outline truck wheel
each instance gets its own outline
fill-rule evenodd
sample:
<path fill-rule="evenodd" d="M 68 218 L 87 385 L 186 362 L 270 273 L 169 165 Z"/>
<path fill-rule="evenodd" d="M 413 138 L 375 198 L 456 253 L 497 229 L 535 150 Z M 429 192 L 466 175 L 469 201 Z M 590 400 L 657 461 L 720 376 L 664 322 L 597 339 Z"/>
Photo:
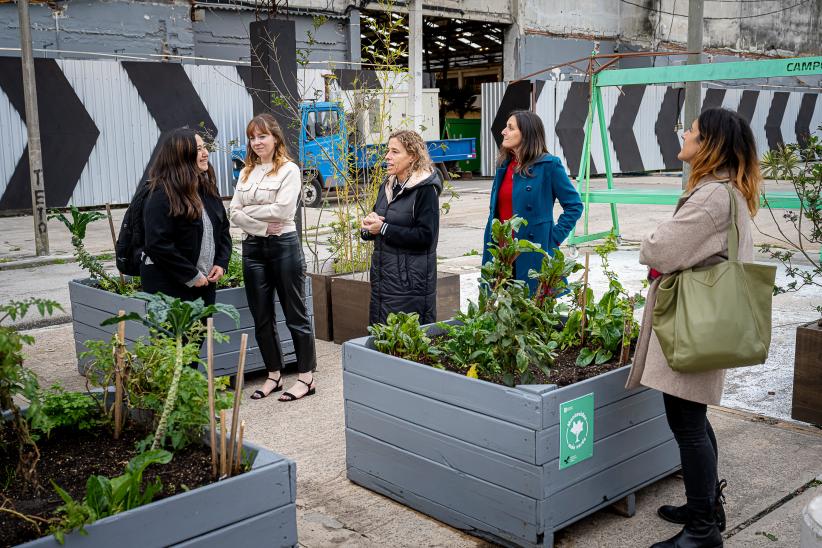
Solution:
<path fill-rule="evenodd" d="M 302 195 L 303 205 L 306 207 L 315 208 L 320 206 L 322 199 L 322 187 L 319 181 L 315 178 L 303 184 Z"/>

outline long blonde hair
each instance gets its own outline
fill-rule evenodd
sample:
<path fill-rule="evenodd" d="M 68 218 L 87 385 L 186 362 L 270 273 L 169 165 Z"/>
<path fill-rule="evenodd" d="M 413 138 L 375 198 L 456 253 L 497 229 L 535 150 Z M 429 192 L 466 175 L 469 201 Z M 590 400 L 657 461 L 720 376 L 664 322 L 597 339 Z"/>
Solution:
<path fill-rule="evenodd" d="M 292 161 L 285 143 L 284 135 L 276 119 L 270 113 L 262 113 L 252 118 L 248 124 L 246 130 L 246 136 L 250 141 L 253 137 L 255 133 L 267 133 L 273 136 L 276 143 L 273 158 L 273 165 L 272 170 L 267 174 L 274 174 L 278 170 L 287 162 Z M 262 163 L 260 158 L 253 150 L 249 142 L 247 146 L 245 165 L 242 171 L 240 179 L 245 180 L 254 168 Z"/>
<path fill-rule="evenodd" d="M 416 131 L 408 130 L 398 130 L 391 133 L 389 137 L 389 141 L 396 138 L 413 158 L 410 168 L 409 175 L 422 170 L 429 172 L 434 172 L 434 166 L 429 154 L 426 143 Z"/>
<path fill-rule="evenodd" d="M 699 136 L 699 148 L 690 162 L 691 170 L 685 191 L 692 191 L 704 177 L 710 175 L 720 179 L 725 177 L 727 172 L 735 186 L 745 197 L 749 212 L 753 216 L 759 207 L 760 197 L 760 187 L 762 179 L 754 135 L 747 121 L 737 113 L 723 108 L 710 108 L 702 112 L 697 121 Z"/>

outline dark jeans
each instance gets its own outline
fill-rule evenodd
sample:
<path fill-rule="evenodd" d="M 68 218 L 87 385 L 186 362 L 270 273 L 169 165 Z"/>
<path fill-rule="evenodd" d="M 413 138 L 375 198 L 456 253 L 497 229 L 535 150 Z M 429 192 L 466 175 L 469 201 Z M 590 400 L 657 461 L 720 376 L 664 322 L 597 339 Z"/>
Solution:
<path fill-rule="evenodd" d="M 663 397 L 668 423 L 679 446 L 688 507 L 694 510 L 712 511 L 716 495 L 718 451 L 715 434 L 707 418 L 707 405 L 694 402 L 663 393 Z"/>
<path fill-rule="evenodd" d="M 270 236 L 266 237 L 250 236 L 243 241 L 243 270 L 245 287 L 251 313 L 255 323 L 255 336 L 267 370 L 271 373 L 283 369 L 283 354 L 277 329 L 274 302 L 275 290 L 284 313 L 287 327 L 292 335 L 297 359 L 297 368 L 300 373 L 312 372 L 316 367 L 316 357 L 313 330 L 304 302 L 305 264 L 302 247 L 295 231 L 281 236 Z"/>

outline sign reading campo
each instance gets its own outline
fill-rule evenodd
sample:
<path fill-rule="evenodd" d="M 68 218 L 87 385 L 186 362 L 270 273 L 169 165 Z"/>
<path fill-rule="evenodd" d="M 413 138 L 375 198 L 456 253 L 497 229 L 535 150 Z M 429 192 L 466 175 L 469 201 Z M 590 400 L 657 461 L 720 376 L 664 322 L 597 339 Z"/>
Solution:
<path fill-rule="evenodd" d="M 594 428 L 594 394 L 591 393 L 560 404 L 560 421 L 559 425 L 560 441 L 559 469 L 563 469 L 578 463 L 593 456 Z"/>

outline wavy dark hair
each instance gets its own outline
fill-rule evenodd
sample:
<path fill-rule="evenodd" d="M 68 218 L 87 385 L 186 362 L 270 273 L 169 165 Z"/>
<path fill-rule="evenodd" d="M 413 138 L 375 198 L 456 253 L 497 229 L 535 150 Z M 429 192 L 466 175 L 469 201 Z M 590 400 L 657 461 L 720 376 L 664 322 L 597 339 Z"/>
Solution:
<path fill-rule="evenodd" d="M 202 172 L 197 165 L 198 149 L 196 139 L 197 132 L 186 127 L 173 130 L 164 140 L 149 171 L 148 184 L 152 191 L 159 187 L 163 189 L 168 197 L 170 205 L 170 215 L 183 217 L 189 220 L 195 220 L 202 215 L 203 204 L 199 192 L 201 187 L 206 194 L 219 197 L 214 170 L 210 163 L 207 172 Z"/>
<path fill-rule="evenodd" d="M 704 177 L 711 175 L 719 179 L 724 178 L 727 172 L 735 186 L 745 197 L 749 211 L 753 216 L 759 207 L 760 189 L 762 178 L 755 139 L 749 123 L 736 112 L 722 108 L 709 108 L 701 113 L 697 121 L 699 148 L 690 162 L 691 170 L 685 191 L 692 191 Z"/>
<path fill-rule="evenodd" d="M 514 117 L 522 138 L 520 146 L 515 150 L 506 148 L 501 146 L 497 161 L 500 166 L 507 160 L 517 159 L 518 165 L 517 172 L 531 177 L 531 168 L 542 156 L 548 152 L 546 141 L 544 124 L 538 115 L 532 112 L 523 110 L 510 112 L 509 117 Z"/>

